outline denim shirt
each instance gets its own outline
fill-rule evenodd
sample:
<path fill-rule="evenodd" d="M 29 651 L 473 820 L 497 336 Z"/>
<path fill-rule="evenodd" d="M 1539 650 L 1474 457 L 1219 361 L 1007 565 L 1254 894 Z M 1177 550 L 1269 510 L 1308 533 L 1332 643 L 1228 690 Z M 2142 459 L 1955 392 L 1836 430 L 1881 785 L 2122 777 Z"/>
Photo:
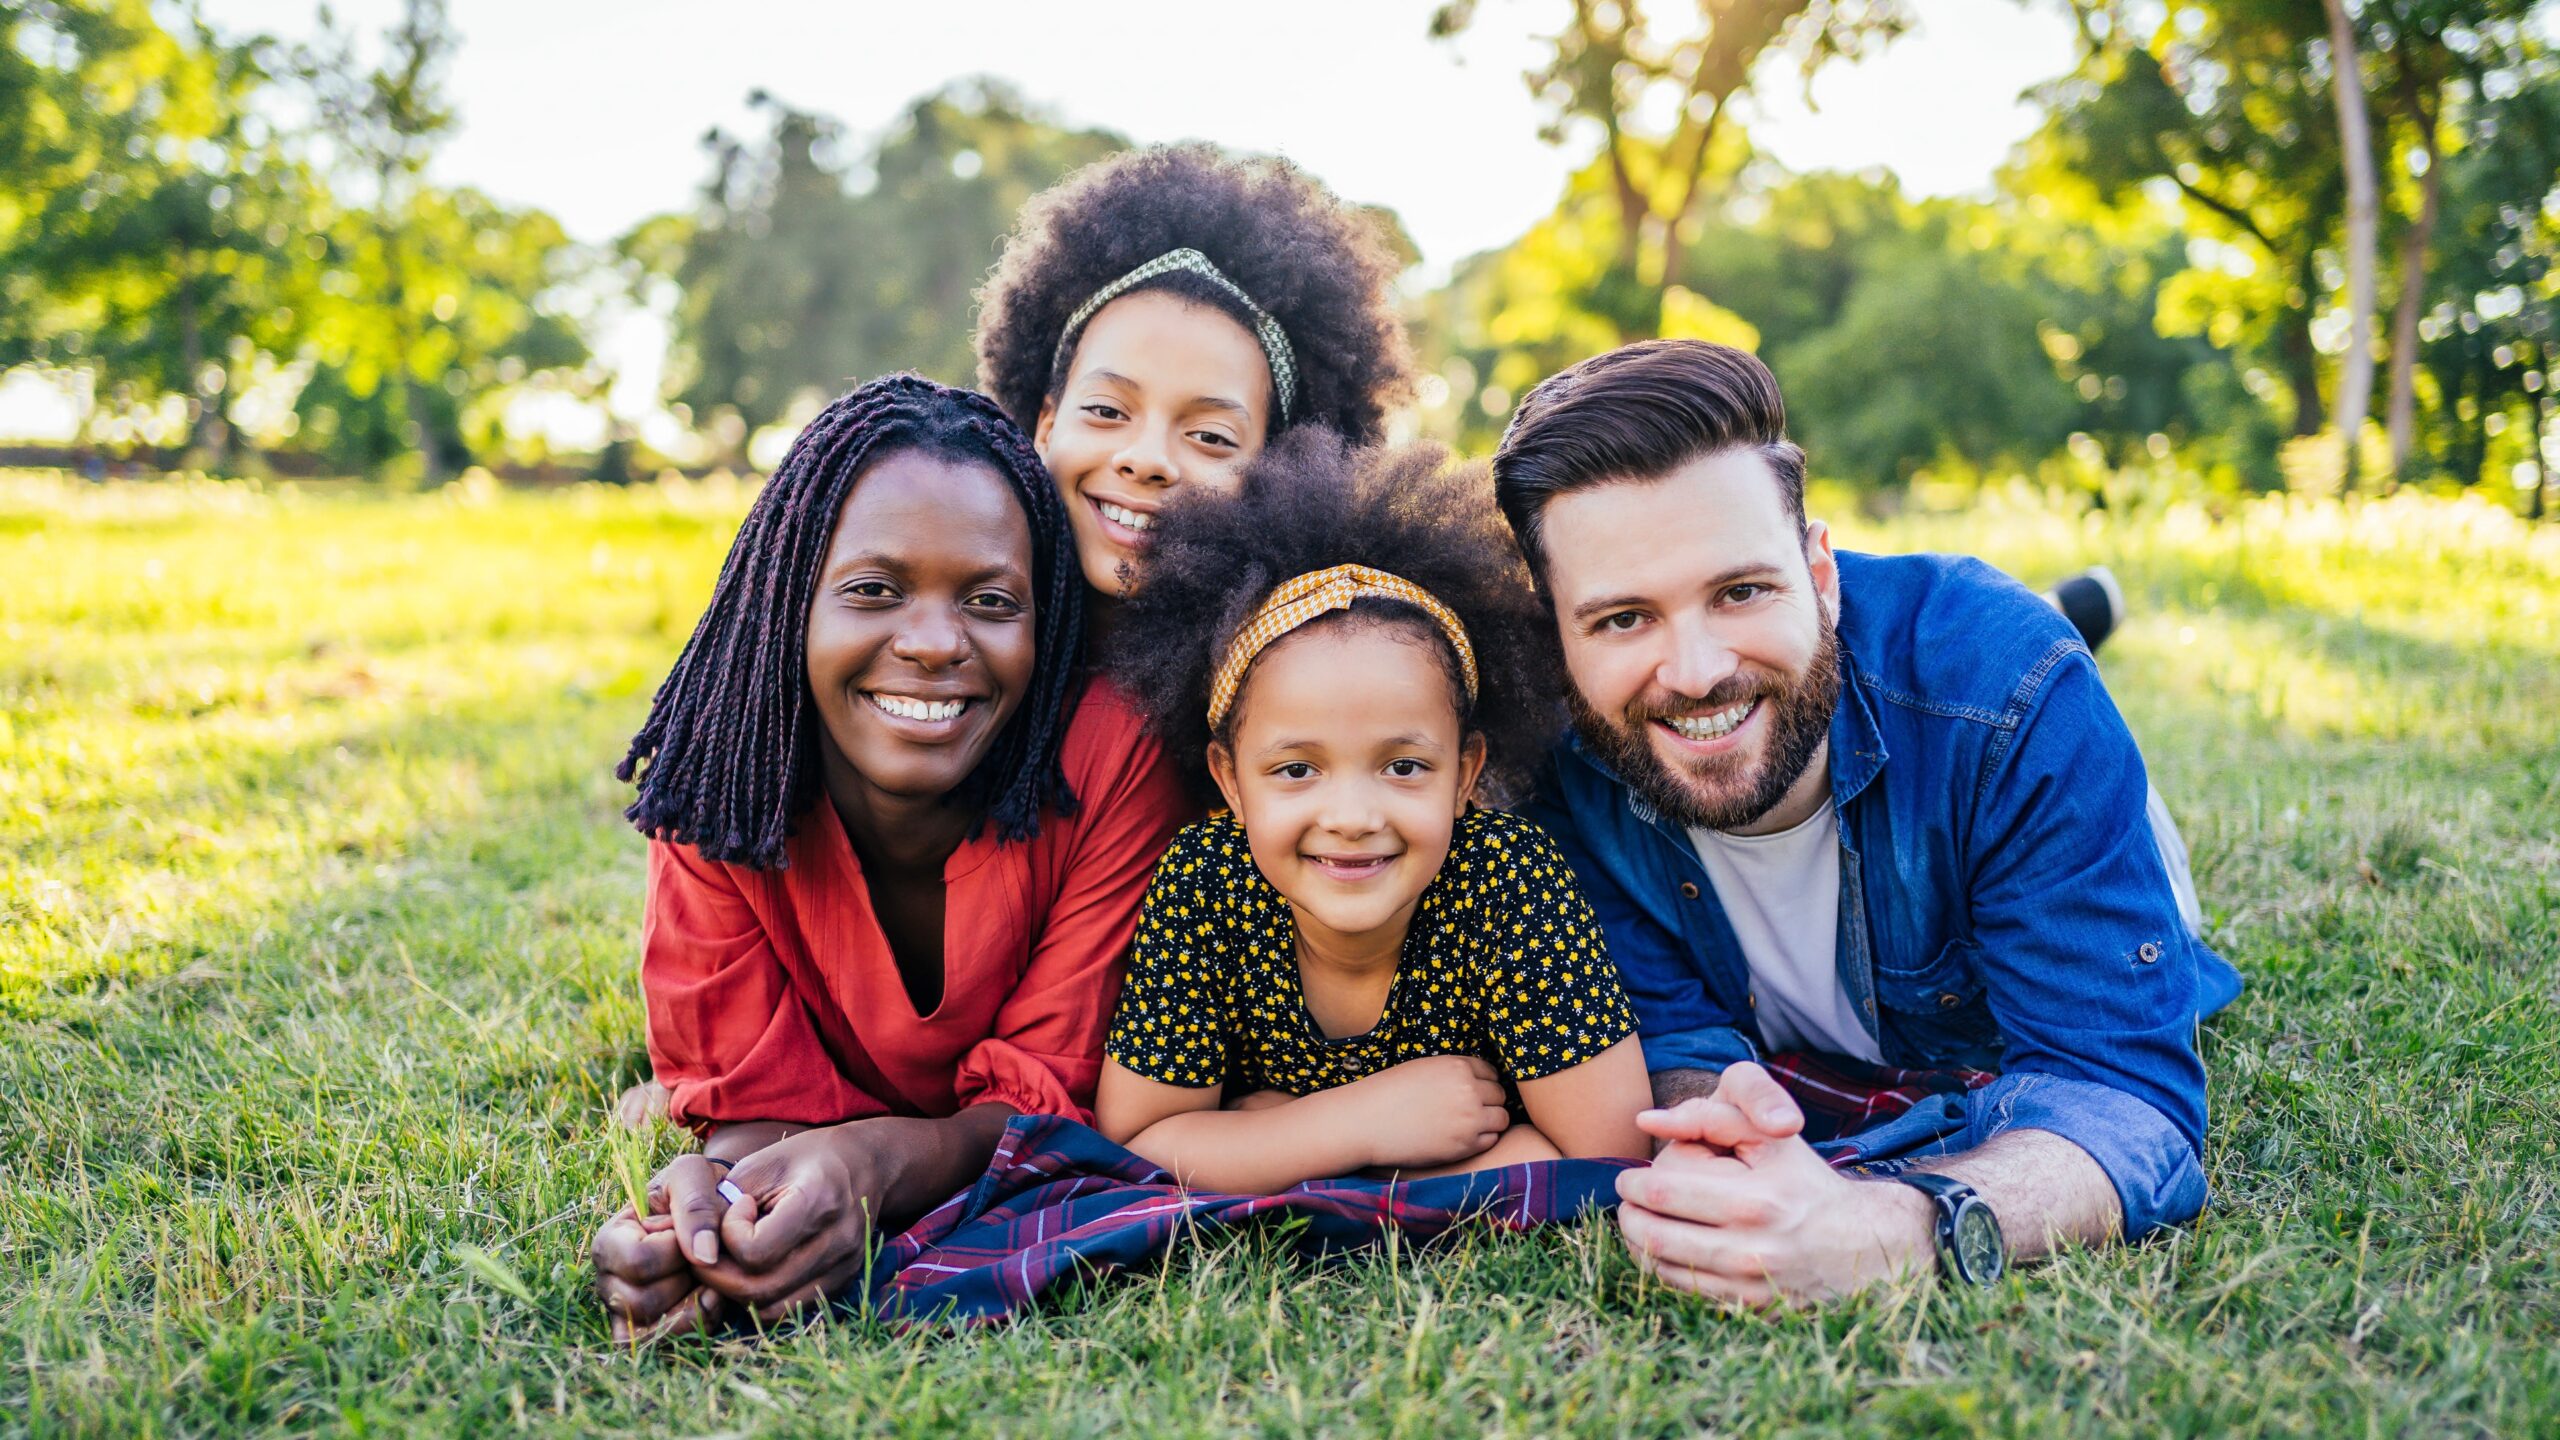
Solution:
<path fill-rule="evenodd" d="M 2199 1153 L 2208 1118 L 2196 1023 L 2237 996 L 2241 980 L 2229 964 L 2188 932 L 2146 816 L 2147 777 L 2137 748 L 2077 633 L 2039 597 L 1980 561 L 1944 556 L 1876 557 L 1840 552 L 1842 693 L 1830 728 L 1829 763 L 1841 844 L 1837 976 L 1888 1065 L 1995 1070 L 2001 1078 L 1965 1096 L 1927 1104 L 1864 1138 L 1867 1153 L 1904 1158 L 1969 1150 L 2012 1128 L 2056 1132 L 2093 1156 L 2120 1195 L 2126 1239 L 2196 1216 L 2206 1200 Z M 1688 833 L 1640 800 L 1571 737 L 1553 755 L 1525 812 L 1550 832 L 1571 863 L 1602 923 L 1636 1009 L 1649 1070 L 1715 1069 L 1759 1055 L 1750 969 Z"/>

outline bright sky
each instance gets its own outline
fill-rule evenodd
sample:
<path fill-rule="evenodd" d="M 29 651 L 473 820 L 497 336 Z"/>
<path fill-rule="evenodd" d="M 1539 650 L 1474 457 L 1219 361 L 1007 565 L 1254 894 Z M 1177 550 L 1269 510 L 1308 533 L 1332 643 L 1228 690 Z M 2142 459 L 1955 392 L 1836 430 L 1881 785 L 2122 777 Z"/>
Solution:
<path fill-rule="evenodd" d="M 1589 143 L 1547 146 L 1521 76 L 1564 7 L 1559 0 L 1482 0 L 1475 28 L 1456 46 L 1428 39 L 1432 0 L 1293 0 L 1285 6 L 1142 0 L 1070 5 L 1051 0 L 935 0 L 916 6 L 855 0 L 452 0 L 462 43 L 447 80 L 461 122 L 437 162 L 437 178 L 552 211 L 579 239 L 606 240 L 646 215 L 687 205 L 706 168 L 698 140 L 709 127 L 756 133 L 744 96 L 756 87 L 845 121 L 857 141 L 881 132 L 912 98 L 965 75 L 1001 76 L 1064 120 L 1113 128 L 1142 143 L 1195 138 L 1291 157 L 1351 200 L 1393 206 L 1423 251 L 1425 278 L 1436 280 L 1464 255 L 1506 243 L 1551 208 L 1565 176 L 1590 153 Z M 1824 71 L 1808 108 L 1792 73 L 1766 77 L 1767 103 L 1750 132 L 1768 152 L 1796 169 L 1888 167 L 1918 194 L 1976 191 L 2035 120 L 2019 93 L 2069 68 L 2072 38 L 2059 8 L 2007 0 L 1915 0 L 1921 28 L 1863 65 Z M 226 31 L 303 38 L 314 28 L 315 0 L 212 0 L 211 11 Z M 604 338 L 610 362 L 650 370 L 656 332 L 644 324 Z M 398 0 L 334 0 L 340 20 L 375 33 L 398 12 Z M 11 426 L 10 386 L 0 385 L 0 432 Z"/>

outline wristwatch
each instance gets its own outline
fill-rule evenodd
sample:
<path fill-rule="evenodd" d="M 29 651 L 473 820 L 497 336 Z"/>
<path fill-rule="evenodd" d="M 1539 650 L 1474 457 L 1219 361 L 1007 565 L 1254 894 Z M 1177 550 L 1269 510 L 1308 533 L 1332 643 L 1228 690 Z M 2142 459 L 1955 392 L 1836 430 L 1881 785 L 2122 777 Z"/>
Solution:
<path fill-rule="evenodd" d="M 2004 1233 L 1993 1208 L 1971 1186 L 1947 1176 L 1920 1172 L 1903 1172 L 1887 1177 L 1916 1189 L 1930 1197 L 1935 1211 L 1934 1242 L 1942 1274 L 1979 1287 L 1996 1283 L 2006 1269 L 2007 1251 Z"/>

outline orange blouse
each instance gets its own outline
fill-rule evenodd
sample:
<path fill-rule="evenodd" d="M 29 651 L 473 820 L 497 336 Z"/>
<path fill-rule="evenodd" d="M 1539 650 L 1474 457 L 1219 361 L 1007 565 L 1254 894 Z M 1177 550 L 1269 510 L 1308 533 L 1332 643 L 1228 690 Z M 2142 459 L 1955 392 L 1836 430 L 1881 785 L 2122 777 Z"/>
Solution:
<path fill-rule="evenodd" d="M 1061 764 L 1080 805 L 1072 818 L 1045 812 L 1035 839 L 1000 845 L 990 830 L 964 842 L 945 864 L 945 992 L 933 1014 L 917 1015 L 835 808 L 821 798 L 788 841 L 788 867 L 766 872 L 705 860 L 692 847 L 651 842 L 642 966 L 650 1056 L 676 1122 L 694 1125 L 763 1119 L 822 1125 L 875 1115 L 946 1116 L 968 1105 L 999 1100 L 1025 1112 L 1088 1120 L 1104 1039 L 1145 887 L 1174 832 L 1197 814 L 1160 747 L 1125 700 L 1098 681 L 1085 690 L 1062 743 Z"/>

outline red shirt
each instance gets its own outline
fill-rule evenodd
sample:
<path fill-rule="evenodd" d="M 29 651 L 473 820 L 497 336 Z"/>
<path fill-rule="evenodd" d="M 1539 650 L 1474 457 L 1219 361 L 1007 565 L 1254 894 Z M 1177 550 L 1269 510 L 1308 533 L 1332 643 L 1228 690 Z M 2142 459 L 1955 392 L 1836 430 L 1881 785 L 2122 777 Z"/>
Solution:
<path fill-rule="evenodd" d="M 764 872 L 703 859 L 692 847 L 651 842 L 643 962 L 650 1056 L 679 1124 L 772 1120 L 824 1125 L 873 1115 L 944 1116 L 972 1104 L 1001 1100 L 1024 1112 L 1088 1119 L 1104 1039 L 1144 890 L 1173 833 L 1196 814 L 1161 748 L 1125 701 L 1099 682 L 1088 687 L 1062 741 L 1061 766 L 1080 803 L 1074 817 L 1045 813 L 1035 839 L 999 844 L 990 828 L 962 844 L 945 865 L 944 995 L 932 1015 L 918 1016 L 873 908 L 854 852 L 833 806 L 821 798 L 788 841 L 788 867 Z"/>

